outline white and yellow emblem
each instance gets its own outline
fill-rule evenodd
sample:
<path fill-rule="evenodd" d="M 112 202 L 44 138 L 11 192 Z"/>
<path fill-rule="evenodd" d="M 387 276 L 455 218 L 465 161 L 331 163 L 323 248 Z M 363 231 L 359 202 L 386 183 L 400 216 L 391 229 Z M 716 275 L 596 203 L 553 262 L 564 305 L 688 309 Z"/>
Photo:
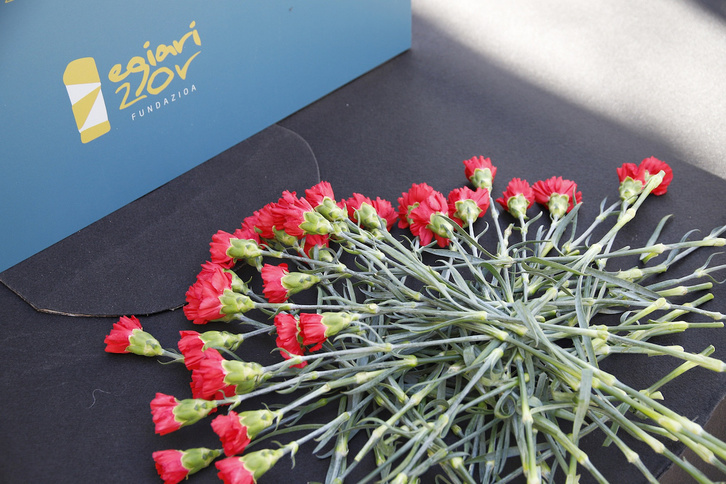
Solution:
<path fill-rule="evenodd" d="M 87 143 L 110 131 L 110 125 L 101 87 L 100 77 L 94 60 L 91 56 L 74 60 L 67 65 L 63 78 L 71 104 L 76 123 L 81 136 L 82 143 Z"/>

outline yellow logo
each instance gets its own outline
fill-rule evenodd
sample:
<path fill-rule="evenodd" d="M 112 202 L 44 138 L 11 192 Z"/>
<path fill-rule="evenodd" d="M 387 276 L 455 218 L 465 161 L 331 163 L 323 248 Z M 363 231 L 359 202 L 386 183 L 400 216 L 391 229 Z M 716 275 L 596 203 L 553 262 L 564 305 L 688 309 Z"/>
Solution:
<path fill-rule="evenodd" d="M 66 67 L 63 78 L 72 107 L 73 112 L 82 143 L 87 143 L 105 134 L 110 131 L 110 125 L 106 108 L 101 89 L 101 83 L 95 60 L 91 57 L 85 57 L 70 62 Z"/>
<path fill-rule="evenodd" d="M 154 48 L 150 48 L 150 42 L 145 42 L 143 46 L 146 51 L 145 56 L 134 56 L 127 63 L 125 67 L 118 63 L 112 67 L 108 75 L 109 80 L 114 83 L 121 83 L 115 93 L 123 92 L 123 99 L 118 109 L 122 110 L 145 98 L 159 94 L 166 89 L 175 77 L 186 80 L 188 69 L 193 60 L 202 52 L 193 45 L 201 46 L 201 39 L 196 28 L 196 22 L 192 21 L 189 26 L 191 30 L 183 35 L 179 40 L 173 40 L 170 45 L 160 44 Z M 195 50 L 193 54 L 189 55 L 184 51 L 186 46 Z M 173 59 L 173 70 L 168 62 L 164 65 L 160 65 L 168 59 Z M 127 81 L 130 75 L 134 83 Z M 182 60 L 175 60 L 180 56 Z"/>
<path fill-rule="evenodd" d="M 124 67 L 121 63 L 112 66 L 108 74 L 108 80 L 117 85 L 116 94 L 123 94 L 118 110 L 123 110 L 149 97 L 158 95 L 165 91 L 175 78 L 186 80 L 189 66 L 200 53 L 201 39 L 196 27 L 196 22 L 192 21 L 189 25 L 190 30 L 169 44 L 160 44 L 152 48 L 148 40 L 143 45 L 145 55 L 131 57 Z M 63 78 L 72 106 L 74 116 L 83 143 L 87 143 L 109 132 L 110 125 L 101 87 L 101 81 L 94 57 L 85 57 L 74 60 L 67 65 Z M 181 88 L 155 101 L 148 100 L 145 106 L 130 115 L 132 120 L 152 112 L 184 96 L 196 91 L 196 87 L 193 83 L 190 87 Z"/>

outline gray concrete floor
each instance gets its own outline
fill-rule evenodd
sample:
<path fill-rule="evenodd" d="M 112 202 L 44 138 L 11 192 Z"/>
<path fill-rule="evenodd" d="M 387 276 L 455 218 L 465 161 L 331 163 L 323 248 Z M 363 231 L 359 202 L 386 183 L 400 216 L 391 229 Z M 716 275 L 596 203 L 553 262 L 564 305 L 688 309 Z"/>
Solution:
<path fill-rule="evenodd" d="M 413 0 L 414 12 L 448 33 L 492 63 L 554 95 L 607 118 L 631 130 L 666 142 L 686 161 L 726 179 L 726 0 L 552 0 Z"/>

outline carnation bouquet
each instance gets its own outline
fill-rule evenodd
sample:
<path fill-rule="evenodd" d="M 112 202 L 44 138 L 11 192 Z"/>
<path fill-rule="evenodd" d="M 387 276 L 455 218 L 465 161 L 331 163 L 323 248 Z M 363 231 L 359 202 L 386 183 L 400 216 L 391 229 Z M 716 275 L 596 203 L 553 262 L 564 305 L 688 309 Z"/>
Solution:
<path fill-rule="evenodd" d="M 698 482 L 712 481 L 665 443 L 678 441 L 706 462 L 726 472 L 726 444 L 689 419 L 669 409 L 660 388 L 697 365 L 721 373 L 726 363 L 711 357 L 712 346 L 695 353 L 662 342 L 661 335 L 722 326 L 723 314 L 703 308 L 713 283 L 711 259 L 685 276 L 670 278 L 667 269 L 700 247 L 724 246 L 721 227 L 702 238 L 660 242 L 663 219 L 643 246 L 616 248 L 616 236 L 648 198 L 666 193 L 673 176 L 669 165 L 653 157 L 619 167 L 619 201 L 609 206 L 602 202 L 599 214 L 585 230 L 577 226 L 582 197 L 575 182 L 557 176 L 532 184 L 515 177 L 496 201 L 491 194 L 497 169 L 488 158 L 475 157 L 463 162 L 469 185 L 453 190 L 447 197 L 426 183 L 414 184 L 398 199 L 398 206 L 359 194 L 337 201 L 330 183 L 322 182 L 306 190 L 303 198 L 290 191 L 246 217 L 235 232 L 218 231 L 212 238 L 209 258 L 186 295 L 185 316 L 195 325 L 182 328 L 176 349 L 164 349 L 135 316 L 121 317 L 105 340 L 107 352 L 138 354 L 185 365 L 190 372 L 191 395 L 158 395 L 149 403 L 156 432 L 163 435 L 188 426 L 210 425 L 221 441 L 218 448 L 162 449 L 152 455 L 161 479 L 172 484 L 212 464 L 225 484 L 264 482 L 267 470 L 309 445 L 312 453 L 329 461 L 326 484 L 348 481 L 406 483 L 578 482 L 582 474 L 608 482 L 579 443 L 588 435 L 598 435 L 603 445 L 614 446 L 647 482 L 658 482 L 631 444 L 638 441 L 681 467 Z M 633 388 L 602 367 L 603 360 L 612 355 L 665 355 L 679 360 L 677 368 L 646 388 Z M 248 361 L 245 346 L 275 342 L 271 362 Z M 546 207 L 547 215 L 528 218 L 527 211 L 535 202 Z M 223 330 L 199 330 L 211 321 L 226 323 Z"/>

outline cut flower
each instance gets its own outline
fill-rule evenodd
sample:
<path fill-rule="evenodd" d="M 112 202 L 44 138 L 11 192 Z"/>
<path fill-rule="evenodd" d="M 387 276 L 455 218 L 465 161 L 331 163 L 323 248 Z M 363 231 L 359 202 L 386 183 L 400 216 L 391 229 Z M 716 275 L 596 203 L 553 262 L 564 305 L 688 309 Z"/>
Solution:
<path fill-rule="evenodd" d="M 450 242 L 449 238 L 453 229 L 448 221 L 448 203 L 444 195 L 434 190 L 429 196 L 416 205 L 409 213 L 410 227 L 412 234 L 418 236 L 422 245 L 428 245 L 434 237 L 440 247 L 446 247 Z"/>
<path fill-rule="evenodd" d="M 274 317 L 274 322 L 277 332 L 276 344 L 281 351 L 282 356 L 287 360 L 296 356 L 302 356 L 304 352 L 301 342 L 299 323 L 299 319 L 290 314 L 284 313 L 279 313 Z M 304 361 L 293 365 L 294 367 L 301 368 L 308 364 Z"/>
<path fill-rule="evenodd" d="M 206 448 L 195 448 L 187 450 L 167 450 L 157 451 L 152 454 L 158 474 L 164 480 L 164 484 L 176 484 L 186 479 L 191 475 L 208 466 L 222 453 L 218 450 L 214 450 Z"/>
<path fill-rule="evenodd" d="M 265 264 L 261 271 L 264 287 L 263 292 L 268 301 L 272 303 L 283 303 L 292 295 L 309 288 L 320 282 L 320 278 L 314 275 L 296 272 L 289 272 L 287 263 L 283 263 L 278 265 Z"/>
<path fill-rule="evenodd" d="M 533 205 L 535 199 L 534 192 L 527 181 L 519 178 L 512 178 L 502 196 L 496 200 L 504 209 L 510 212 L 510 214 L 516 218 L 526 218 L 526 210 Z"/>
<path fill-rule="evenodd" d="M 465 176 L 475 187 L 484 189 L 491 191 L 494 179 L 497 171 L 496 167 L 492 165 L 490 158 L 485 158 L 482 156 L 476 156 L 462 162 L 465 164 Z"/>
<path fill-rule="evenodd" d="M 186 399 L 181 401 L 170 395 L 161 393 L 157 393 L 155 397 L 150 404 L 155 430 L 157 434 L 164 435 L 175 431 L 184 426 L 193 424 L 206 416 L 211 412 L 216 409 L 217 403 L 204 399 Z"/>
<path fill-rule="evenodd" d="M 256 484 L 259 478 L 264 474 L 284 455 L 282 450 L 278 449 L 274 450 L 265 449 L 260 451 L 253 452 L 246 454 L 241 457 L 228 457 L 220 461 L 215 464 L 219 471 L 218 476 L 223 480 L 224 484 Z"/>
<path fill-rule="evenodd" d="M 614 443 L 606 452 L 617 453 L 649 482 L 657 481 L 638 454 L 648 448 L 679 465 L 698 482 L 710 482 L 702 472 L 671 451 L 671 441 L 691 448 L 698 457 L 720 469 L 726 468 L 726 445 L 687 416 L 670 409 L 660 388 L 693 367 L 726 373 L 726 362 L 710 356 L 713 347 L 697 348 L 694 353 L 670 344 L 668 335 L 685 331 L 722 328 L 726 315 L 708 308 L 715 272 L 726 268 L 703 256 L 704 265 L 671 278 L 666 273 L 673 264 L 683 269 L 688 255 L 695 249 L 726 246 L 726 225 L 699 239 L 691 232 L 680 240 L 660 242 L 664 218 L 644 244 L 637 244 L 639 233 L 618 245 L 616 239 L 641 206 L 667 190 L 672 178 L 670 166 L 648 157 L 638 165 L 627 163 L 618 168 L 620 199 L 608 206 L 603 202 L 592 224 L 578 231 L 582 195 L 574 182 L 557 176 L 529 185 L 523 178 L 513 178 L 497 202 L 516 219 L 501 220 L 487 188 L 453 188 L 447 197 L 427 184 L 415 184 L 399 198 L 398 212 L 389 203 L 357 194 L 336 202 L 331 185 L 324 181 L 307 190 L 304 201 L 291 192 L 244 220 L 260 237 L 260 250 L 266 262 L 256 271 L 246 266 L 227 268 L 235 238 L 218 233 L 222 252 L 198 277 L 185 313 L 203 321 L 240 319 L 239 339 L 230 332 L 180 332 L 179 353 L 164 350 L 162 355 L 191 369 L 192 399 L 182 400 L 159 393 L 151 405 L 156 432 L 165 434 L 199 421 L 222 406 L 228 410 L 210 423 L 228 457 L 215 463 L 223 482 L 254 484 L 284 455 L 295 456 L 302 445 L 315 439 L 330 461 L 326 482 L 349 481 L 363 475 L 366 481 L 401 484 L 424 478 L 468 483 L 577 481 L 587 472 L 595 482 L 607 482 L 609 474 L 580 442 L 603 440 Z M 673 357 L 683 363 L 649 386 L 632 386 L 601 362 L 611 354 Z M 162 451 L 154 456 L 163 479 L 184 479 L 193 468 L 184 462 L 183 451 Z M 496 170 L 488 159 L 477 157 L 465 161 L 467 179 L 474 185 L 492 181 Z M 107 343 L 118 352 L 127 352 L 129 339 L 141 326 L 129 318 Z M 315 234 L 301 226 L 318 216 L 336 229 L 332 234 Z M 551 217 L 525 217 L 534 201 L 547 206 Z M 234 271 L 249 271 L 263 282 L 245 287 Z M 275 450 L 248 451 L 264 439 L 269 442 L 288 441 Z M 278 352 L 282 355 L 264 367 L 251 356 Z M 250 312 L 239 314 L 233 298 L 248 297 Z M 289 301 L 292 294 L 311 288 L 305 303 Z M 257 337 L 255 348 L 239 344 Z"/>
<path fill-rule="evenodd" d="M 250 442 L 261 432 L 274 424 L 276 420 L 282 416 L 279 412 L 275 412 L 268 410 L 261 410 L 249 411 L 238 413 L 230 410 L 227 415 L 221 415 L 217 417 L 212 421 L 211 425 L 216 434 L 219 436 L 223 446 L 224 452 L 227 456 L 233 456 L 242 453 Z"/>
<path fill-rule="evenodd" d="M 407 228 L 413 222 L 410 216 L 411 211 L 415 209 L 435 191 L 432 187 L 425 183 L 419 184 L 412 184 L 411 188 L 400 197 L 398 199 L 398 210 L 399 228 Z"/>
<path fill-rule="evenodd" d="M 645 158 L 638 166 L 632 163 L 625 163 L 617 169 L 617 174 L 620 182 L 619 191 L 621 200 L 628 200 L 639 195 L 643 190 L 650 179 L 662 171 L 665 173 L 662 181 L 650 192 L 655 195 L 661 195 L 665 194 L 673 178 L 672 169 L 668 164 L 654 157 Z"/>
<path fill-rule="evenodd" d="M 144 331 L 138 319 L 134 316 L 129 317 L 123 316 L 114 325 L 112 330 L 106 337 L 104 341 L 107 344 L 105 352 L 116 353 L 131 353 L 144 356 L 161 356 L 164 352 L 159 342 L 151 335 Z"/>
<path fill-rule="evenodd" d="M 245 285 L 235 273 L 215 264 L 205 263 L 197 277 L 197 281 L 189 288 L 186 294 L 187 304 L 183 309 L 187 318 L 197 324 L 205 324 L 210 321 L 230 321 L 235 318 L 237 314 L 245 313 L 253 308 L 254 304 L 249 297 L 237 291 L 248 291 Z"/>
<path fill-rule="evenodd" d="M 582 194 L 577 189 L 576 183 L 558 176 L 543 180 L 538 181 L 533 184 L 532 189 L 537 203 L 547 206 L 550 214 L 555 218 L 560 218 L 571 211 L 574 206 L 582 202 Z"/>
<path fill-rule="evenodd" d="M 484 188 L 478 188 L 474 191 L 467 187 L 463 187 L 452 190 L 447 197 L 448 205 L 448 210 L 451 218 L 461 226 L 466 227 L 472 225 L 475 221 L 483 216 L 489 208 L 490 200 L 490 195 L 488 190 Z"/>

